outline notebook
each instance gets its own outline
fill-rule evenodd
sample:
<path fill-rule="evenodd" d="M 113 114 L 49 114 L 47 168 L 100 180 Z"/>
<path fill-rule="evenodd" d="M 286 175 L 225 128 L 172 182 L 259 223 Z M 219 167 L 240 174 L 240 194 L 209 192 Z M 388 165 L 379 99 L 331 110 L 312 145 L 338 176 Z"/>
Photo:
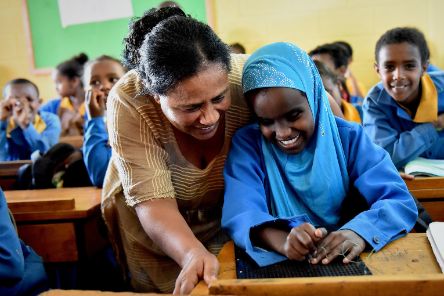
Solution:
<path fill-rule="evenodd" d="M 238 280 L 239 279 L 277 278 L 302 277 L 340 276 L 370 275 L 372 274 L 363 261 L 358 257 L 353 260 L 355 261 L 348 264 L 341 263 L 343 262 L 339 259 L 334 261 L 327 265 L 319 264 L 314 265 L 309 263 L 306 261 L 301 262 L 288 260 L 264 267 L 259 267 L 249 256 L 245 251 L 235 246 L 236 270 Z"/>
<path fill-rule="evenodd" d="M 430 223 L 429 227 L 426 232 L 427 236 L 432 248 L 433 252 L 440 267 L 443 273 L 444 273 L 444 222 L 433 222 L 431 223 Z"/>
<path fill-rule="evenodd" d="M 438 159 L 428 159 L 419 157 L 407 163 L 404 169 L 405 173 L 408 174 L 418 176 L 444 176 L 444 160 Z"/>

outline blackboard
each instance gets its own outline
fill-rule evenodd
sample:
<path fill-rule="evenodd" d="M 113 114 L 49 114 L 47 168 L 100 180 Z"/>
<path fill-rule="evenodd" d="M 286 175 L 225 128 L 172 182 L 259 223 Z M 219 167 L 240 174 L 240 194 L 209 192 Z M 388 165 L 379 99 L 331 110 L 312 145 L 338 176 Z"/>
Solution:
<path fill-rule="evenodd" d="M 25 9 L 28 25 L 29 50 L 33 64 L 34 70 L 46 70 L 54 67 L 61 62 L 81 52 L 85 53 L 91 58 L 104 54 L 110 55 L 119 58 L 123 49 L 122 42 L 128 31 L 128 23 L 130 18 L 112 20 L 95 23 L 90 23 L 70 26 L 62 28 L 57 0 L 24 0 Z M 178 3 L 186 13 L 203 22 L 207 22 L 205 0 L 177 0 L 176 3 Z M 156 6 L 163 1 L 159 0 L 132 0 L 134 16 L 141 16 L 144 11 Z"/>

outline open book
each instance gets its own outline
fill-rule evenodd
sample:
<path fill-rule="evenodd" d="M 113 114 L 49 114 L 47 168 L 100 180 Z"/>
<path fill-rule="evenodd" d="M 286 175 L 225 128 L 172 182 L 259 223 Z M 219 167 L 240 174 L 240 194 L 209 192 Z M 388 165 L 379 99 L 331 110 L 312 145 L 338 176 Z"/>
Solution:
<path fill-rule="evenodd" d="M 444 273 L 444 222 L 434 222 L 430 223 L 429 227 L 426 233 L 437 261 L 443 273 Z"/>
<path fill-rule="evenodd" d="M 428 159 L 419 157 L 407 163 L 404 169 L 405 173 L 408 174 L 418 176 L 418 175 L 427 176 L 444 176 L 444 160 L 436 159 Z"/>

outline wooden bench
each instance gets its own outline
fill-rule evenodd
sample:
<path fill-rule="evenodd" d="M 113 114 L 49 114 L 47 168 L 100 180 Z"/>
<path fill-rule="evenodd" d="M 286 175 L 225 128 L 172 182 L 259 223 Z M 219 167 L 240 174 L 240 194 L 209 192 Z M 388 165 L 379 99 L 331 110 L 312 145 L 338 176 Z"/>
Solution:
<path fill-rule="evenodd" d="M 30 164 L 32 160 L 19 160 L 15 161 L 10 161 L 0 162 L 0 185 L 3 190 L 13 190 L 18 176 L 18 171 L 20 167 L 26 164 Z"/>

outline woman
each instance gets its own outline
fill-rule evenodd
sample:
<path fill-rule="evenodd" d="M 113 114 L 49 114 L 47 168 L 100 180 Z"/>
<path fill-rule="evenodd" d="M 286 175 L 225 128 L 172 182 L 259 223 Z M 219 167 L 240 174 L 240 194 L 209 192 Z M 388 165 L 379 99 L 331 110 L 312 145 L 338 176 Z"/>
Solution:
<path fill-rule="evenodd" d="M 116 249 L 119 262 L 126 261 L 133 288 L 138 291 L 189 293 L 201 278 L 208 282 L 216 277 L 219 265 L 215 256 L 227 238 L 221 231 L 220 224 L 224 185 L 222 171 L 232 135 L 237 128 L 248 122 L 249 112 L 242 98 L 240 79 L 244 57 L 239 55 L 231 58 L 227 47 L 208 26 L 187 16 L 177 7 L 149 10 L 144 16 L 133 23 L 128 36 L 125 40 L 124 61 L 131 70 L 116 84 L 109 94 L 107 106 L 107 120 L 110 143 L 113 153 L 104 184 L 102 209 L 115 246 L 124 247 Z"/>

